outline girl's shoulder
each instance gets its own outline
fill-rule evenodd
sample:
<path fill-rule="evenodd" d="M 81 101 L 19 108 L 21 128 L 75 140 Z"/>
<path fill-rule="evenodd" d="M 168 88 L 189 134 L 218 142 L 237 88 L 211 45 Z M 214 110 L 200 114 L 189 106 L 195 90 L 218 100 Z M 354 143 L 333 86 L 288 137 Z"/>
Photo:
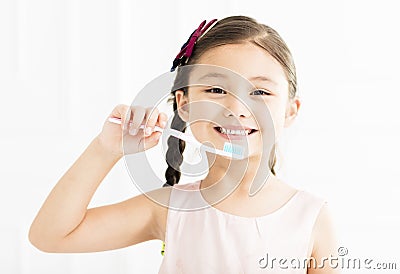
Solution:
<path fill-rule="evenodd" d="M 301 217 L 305 226 L 309 228 L 311 231 L 308 256 L 316 255 L 317 250 L 324 250 L 324 252 L 331 251 L 336 247 L 333 216 L 331 212 L 329 204 L 326 198 L 309 190 L 301 188 L 296 188 L 284 182 L 280 181 L 280 185 L 282 193 L 296 192 L 296 202 L 292 207 L 296 215 Z M 307 219 L 302 217 L 307 216 Z"/>
<path fill-rule="evenodd" d="M 297 188 L 279 179 L 277 179 L 277 192 L 280 193 L 285 196 L 295 196 L 293 195 L 299 196 L 304 200 L 318 204 L 324 205 L 326 202 L 325 198 L 306 189 L 302 188 Z"/>
<path fill-rule="evenodd" d="M 172 187 L 163 187 L 141 194 L 146 196 L 151 202 L 151 207 L 152 217 L 154 220 L 155 225 L 153 234 L 156 235 L 156 239 L 160 239 L 160 240 L 164 241 L 165 236 L 165 232 L 167 220 L 168 210 L 168 206 L 170 199 Z"/>
<path fill-rule="evenodd" d="M 151 206 L 151 211 L 153 214 L 154 221 L 156 225 L 155 230 L 155 234 L 157 238 L 164 241 L 168 215 L 168 210 L 171 205 L 171 195 L 173 191 L 180 190 L 194 190 L 199 188 L 200 181 L 197 181 L 189 183 L 181 184 L 177 184 L 171 187 L 163 187 L 147 192 L 143 194 L 152 201 Z"/>

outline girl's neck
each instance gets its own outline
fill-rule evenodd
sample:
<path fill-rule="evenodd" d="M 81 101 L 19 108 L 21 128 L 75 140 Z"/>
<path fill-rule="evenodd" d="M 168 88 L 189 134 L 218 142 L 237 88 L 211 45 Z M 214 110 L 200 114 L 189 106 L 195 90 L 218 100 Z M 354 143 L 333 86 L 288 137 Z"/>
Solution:
<path fill-rule="evenodd" d="M 249 195 L 250 188 L 253 183 L 257 183 L 263 189 L 269 185 L 271 181 L 275 179 L 275 176 L 270 171 L 267 163 L 254 156 L 243 160 L 232 160 L 221 157 L 222 156 L 213 155 L 213 157 L 208 157 L 209 165 L 210 166 L 208 175 L 202 180 L 201 185 L 202 189 L 210 187 L 210 192 L 226 193 L 226 192 L 239 194 L 240 196 Z"/>

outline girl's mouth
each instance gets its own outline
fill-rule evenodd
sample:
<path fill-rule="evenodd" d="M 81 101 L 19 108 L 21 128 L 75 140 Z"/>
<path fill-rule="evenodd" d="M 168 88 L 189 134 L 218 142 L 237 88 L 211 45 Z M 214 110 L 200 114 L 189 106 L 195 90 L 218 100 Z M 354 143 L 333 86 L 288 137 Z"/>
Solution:
<path fill-rule="evenodd" d="M 218 132 L 223 137 L 227 139 L 238 139 L 246 137 L 258 131 L 259 130 L 248 128 L 235 128 L 237 129 L 220 127 L 216 126 L 218 127 L 214 127 L 214 130 Z"/>

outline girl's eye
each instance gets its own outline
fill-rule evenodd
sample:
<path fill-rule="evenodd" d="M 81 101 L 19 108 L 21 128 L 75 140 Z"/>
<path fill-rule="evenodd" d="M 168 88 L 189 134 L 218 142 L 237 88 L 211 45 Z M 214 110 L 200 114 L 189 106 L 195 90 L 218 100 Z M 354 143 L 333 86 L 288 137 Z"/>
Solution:
<path fill-rule="evenodd" d="M 226 94 L 226 93 L 223 89 L 215 87 L 205 90 L 206 92 L 220 94 Z"/>
<path fill-rule="evenodd" d="M 270 95 L 272 94 L 264 90 L 258 89 L 259 90 L 255 90 L 250 94 L 253 95 Z"/>

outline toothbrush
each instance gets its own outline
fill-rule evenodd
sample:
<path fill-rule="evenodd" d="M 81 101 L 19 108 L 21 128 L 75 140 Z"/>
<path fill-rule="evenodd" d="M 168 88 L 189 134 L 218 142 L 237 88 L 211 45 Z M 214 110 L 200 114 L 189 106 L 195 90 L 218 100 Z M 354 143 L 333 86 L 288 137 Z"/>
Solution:
<path fill-rule="evenodd" d="M 184 141 L 188 142 L 205 151 L 223 156 L 229 157 L 237 159 L 243 159 L 243 149 L 240 145 L 236 145 L 229 142 L 225 142 L 224 145 L 223 150 L 216 149 L 202 144 L 196 139 L 192 136 L 171 128 L 162 128 L 155 126 L 154 130 L 160 132 L 166 132 L 166 133 Z M 117 118 L 109 118 L 108 121 L 117 124 L 121 124 L 121 119 Z M 144 129 L 146 125 L 142 125 L 138 128 Z"/>

